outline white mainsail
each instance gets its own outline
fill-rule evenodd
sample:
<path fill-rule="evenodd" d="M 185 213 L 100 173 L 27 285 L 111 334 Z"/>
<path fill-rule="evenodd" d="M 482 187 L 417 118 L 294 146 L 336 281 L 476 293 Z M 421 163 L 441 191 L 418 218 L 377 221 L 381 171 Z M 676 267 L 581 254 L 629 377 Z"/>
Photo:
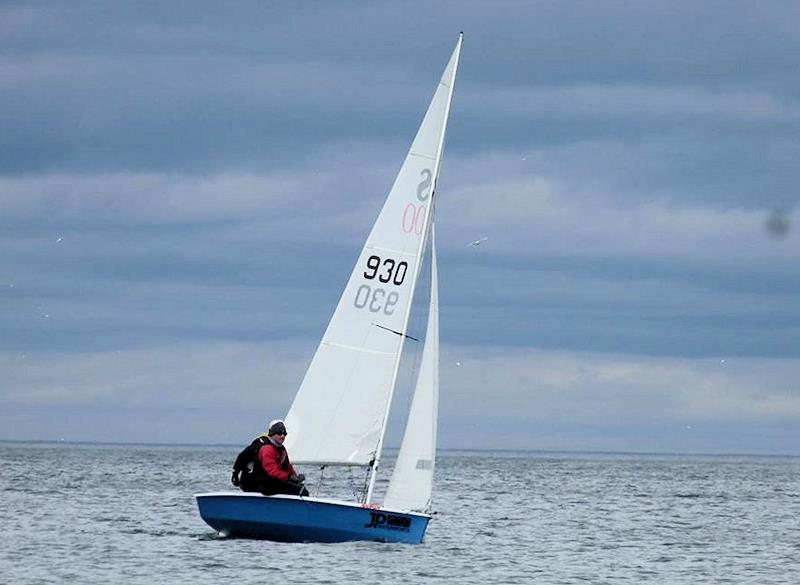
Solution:
<path fill-rule="evenodd" d="M 334 465 L 366 465 L 379 457 L 413 296 L 428 227 L 461 44 L 460 38 L 446 68 L 413 143 L 359 257 L 331 320 L 286 417 L 289 433 L 286 444 L 294 462 Z"/>
<path fill-rule="evenodd" d="M 434 227 L 432 223 L 430 236 L 431 248 L 431 285 L 428 320 L 423 352 L 406 428 L 392 476 L 383 503 L 383 507 L 428 513 L 431 505 L 436 444 L 438 409 L 439 377 L 439 331 L 438 308 L 438 282 Z"/>

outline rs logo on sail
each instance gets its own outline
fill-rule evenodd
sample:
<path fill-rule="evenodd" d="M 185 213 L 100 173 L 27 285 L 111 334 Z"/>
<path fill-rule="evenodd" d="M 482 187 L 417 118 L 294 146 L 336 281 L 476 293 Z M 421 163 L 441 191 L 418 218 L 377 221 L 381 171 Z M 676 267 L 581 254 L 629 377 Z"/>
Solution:
<path fill-rule="evenodd" d="M 369 523 L 365 524 L 365 528 L 373 528 L 390 530 L 408 532 L 411 524 L 411 519 L 404 516 L 384 513 L 376 511 L 371 511 L 370 513 L 371 517 Z"/>

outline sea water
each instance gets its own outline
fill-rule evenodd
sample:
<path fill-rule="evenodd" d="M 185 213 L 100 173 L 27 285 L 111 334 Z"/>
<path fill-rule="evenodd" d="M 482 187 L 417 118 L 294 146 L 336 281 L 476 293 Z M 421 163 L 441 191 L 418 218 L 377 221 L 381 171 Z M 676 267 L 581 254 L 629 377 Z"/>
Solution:
<path fill-rule="evenodd" d="M 221 538 L 199 518 L 193 493 L 229 488 L 230 466 L 239 448 L 0 443 L 0 584 L 89 583 L 205 583 L 238 585 L 271 583 L 476 583 L 485 584 L 660 583 L 702 583 L 795 584 L 800 582 L 800 458 L 784 457 L 456 452 L 440 452 L 436 470 L 435 515 L 421 546 L 362 542 L 335 544 L 291 544 Z M 340 489 L 359 488 L 360 476 L 333 480 Z M 303 468 L 311 480 L 316 470 Z"/>

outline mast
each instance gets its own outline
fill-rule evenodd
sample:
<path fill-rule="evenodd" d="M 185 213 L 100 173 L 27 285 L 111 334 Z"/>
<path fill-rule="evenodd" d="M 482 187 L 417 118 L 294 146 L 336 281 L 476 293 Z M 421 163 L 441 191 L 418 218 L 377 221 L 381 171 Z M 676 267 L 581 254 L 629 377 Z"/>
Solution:
<path fill-rule="evenodd" d="M 432 221 L 436 191 L 443 152 L 444 143 L 451 104 L 455 79 L 460 57 L 460 52 L 463 41 L 463 31 L 459 37 L 451 59 L 454 63 L 449 80 L 439 81 L 448 88 L 448 91 L 443 120 L 438 139 L 437 156 L 434 162 L 434 168 L 431 191 L 430 213 L 428 217 L 429 226 Z M 405 342 L 405 334 L 400 339 L 400 343 L 392 377 L 391 387 L 388 397 L 374 459 L 372 461 L 369 485 L 365 502 L 370 504 L 372 497 L 387 427 L 390 409 L 396 385 L 403 350 Z M 417 258 L 421 258 L 430 230 L 426 230 L 425 237 L 421 238 L 417 250 Z M 422 262 L 417 263 L 412 290 L 414 290 L 420 273 Z M 409 316 L 413 302 L 409 302 L 405 309 L 404 322 L 407 326 Z"/>

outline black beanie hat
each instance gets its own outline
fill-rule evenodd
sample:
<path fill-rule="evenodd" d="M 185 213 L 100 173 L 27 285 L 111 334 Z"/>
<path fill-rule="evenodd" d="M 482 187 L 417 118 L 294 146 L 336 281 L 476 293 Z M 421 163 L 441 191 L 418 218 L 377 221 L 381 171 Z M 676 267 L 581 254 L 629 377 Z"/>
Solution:
<path fill-rule="evenodd" d="M 277 434 L 287 434 L 286 428 L 284 422 L 280 420 L 272 422 L 269 428 L 267 434 L 270 436 Z"/>

